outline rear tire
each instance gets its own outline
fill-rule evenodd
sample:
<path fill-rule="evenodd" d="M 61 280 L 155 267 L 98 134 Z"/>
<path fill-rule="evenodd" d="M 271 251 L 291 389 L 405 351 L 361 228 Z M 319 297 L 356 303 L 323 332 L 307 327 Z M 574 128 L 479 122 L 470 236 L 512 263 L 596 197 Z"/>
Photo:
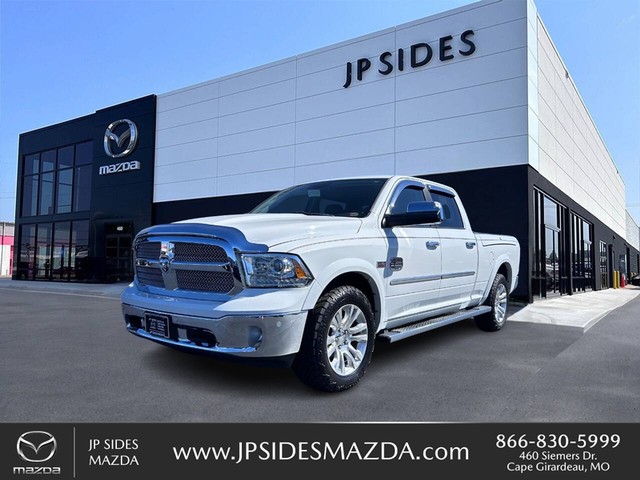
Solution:
<path fill-rule="evenodd" d="M 506 321 L 509 297 L 508 291 L 508 284 L 506 279 L 502 274 L 498 273 L 494 279 L 490 292 L 485 304 L 491 307 L 491 311 L 485 314 L 480 315 L 475 318 L 476 325 L 482 330 L 490 332 L 500 330 L 504 325 Z"/>
<path fill-rule="evenodd" d="M 368 298 L 358 289 L 352 286 L 340 286 L 328 292 L 319 299 L 314 309 L 309 312 L 300 351 L 293 362 L 293 370 L 300 380 L 311 388 L 329 392 L 343 391 L 352 387 L 361 379 L 370 362 L 373 350 L 375 329 L 373 312 Z"/>

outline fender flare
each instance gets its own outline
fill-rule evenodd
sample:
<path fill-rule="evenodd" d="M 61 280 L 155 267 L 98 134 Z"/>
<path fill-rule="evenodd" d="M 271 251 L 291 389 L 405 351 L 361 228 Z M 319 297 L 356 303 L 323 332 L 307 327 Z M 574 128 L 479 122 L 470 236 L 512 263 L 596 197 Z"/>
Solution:
<path fill-rule="evenodd" d="M 378 303 L 372 306 L 377 316 L 378 329 L 383 323 L 383 317 L 385 310 L 385 306 L 384 287 L 379 272 L 369 263 L 363 260 L 355 258 L 339 259 L 323 269 L 321 276 L 317 277 L 309 291 L 303 305 L 303 309 L 311 311 L 329 284 L 338 277 L 344 274 L 358 274 L 364 276 L 368 281 L 373 291 Z"/>
<path fill-rule="evenodd" d="M 503 264 L 507 264 L 510 271 L 513 272 L 512 264 L 511 259 L 508 253 L 504 253 L 496 258 L 489 280 L 486 287 L 481 300 L 479 304 L 482 305 L 487 299 L 491 289 L 494 279 L 500 268 Z M 514 287 L 514 283 L 513 274 L 511 280 L 507 279 L 509 286 L 509 294 L 513 291 Z"/>

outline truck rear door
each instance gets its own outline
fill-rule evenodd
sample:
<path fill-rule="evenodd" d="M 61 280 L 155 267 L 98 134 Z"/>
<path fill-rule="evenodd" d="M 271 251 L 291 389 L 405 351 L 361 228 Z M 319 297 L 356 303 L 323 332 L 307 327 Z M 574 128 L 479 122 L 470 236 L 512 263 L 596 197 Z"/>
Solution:
<path fill-rule="evenodd" d="M 429 186 L 429 192 L 433 201 L 442 203 L 444 220 L 439 226 L 435 227 L 439 232 L 442 256 L 442 273 L 438 303 L 447 306 L 460 305 L 463 309 L 470 301 L 477 275 L 478 249 L 476 238 L 459 204 L 459 199 L 448 191 L 435 186 Z"/>

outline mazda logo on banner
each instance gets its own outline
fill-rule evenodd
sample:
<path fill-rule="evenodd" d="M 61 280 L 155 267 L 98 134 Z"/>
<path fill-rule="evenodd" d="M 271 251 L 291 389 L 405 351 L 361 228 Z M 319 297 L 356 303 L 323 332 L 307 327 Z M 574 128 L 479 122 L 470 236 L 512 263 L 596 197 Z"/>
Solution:
<path fill-rule="evenodd" d="M 134 149 L 137 143 L 138 137 L 137 127 L 136 127 L 135 123 L 127 119 L 122 119 L 112 122 L 106 129 L 104 137 L 104 150 L 107 155 L 113 158 L 120 158 L 129 155 Z M 124 150 L 114 153 L 113 147 L 115 144 L 120 149 L 124 148 Z M 122 125 L 126 125 L 126 129 L 118 128 Z M 121 133 L 116 133 L 117 129 Z"/>
<path fill-rule="evenodd" d="M 18 439 L 16 447 L 18 455 L 24 460 L 28 462 L 35 463 L 45 462 L 51 459 L 55 454 L 57 447 L 57 443 L 55 437 L 49 433 L 44 431 L 31 431 L 22 434 Z"/>

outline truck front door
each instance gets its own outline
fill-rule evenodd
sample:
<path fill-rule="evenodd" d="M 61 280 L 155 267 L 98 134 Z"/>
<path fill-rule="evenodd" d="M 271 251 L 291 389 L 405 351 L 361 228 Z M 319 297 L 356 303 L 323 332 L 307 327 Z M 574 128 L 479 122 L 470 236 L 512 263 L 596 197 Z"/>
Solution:
<path fill-rule="evenodd" d="M 387 245 L 387 256 L 384 274 L 387 294 L 386 300 L 388 321 L 392 323 L 432 309 L 437 308 L 441 278 L 442 263 L 439 233 L 437 229 L 426 225 L 413 225 L 383 229 Z M 409 203 L 425 201 L 425 186 L 417 181 L 404 180 L 399 183 L 391 197 L 387 213 L 405 213 Z"/>

